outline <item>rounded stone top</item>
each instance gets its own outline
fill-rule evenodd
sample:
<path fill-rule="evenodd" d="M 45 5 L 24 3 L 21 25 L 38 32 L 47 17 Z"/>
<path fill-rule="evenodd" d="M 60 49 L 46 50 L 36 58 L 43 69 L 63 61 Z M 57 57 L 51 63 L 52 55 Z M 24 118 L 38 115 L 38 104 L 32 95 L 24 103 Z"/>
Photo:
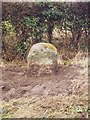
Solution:
<path fill-rule="evenodd" d="M 45 65 L 51 65 L 56 62 L 57 62 L 57 51 L 56 47 L 49 43 L 36 43 L 38 44 L 34 44 L 31 48 L 27 57 L 28 64 L 32 64 Z"/>
<path fill-rule="evenodd" d="M 36 43 L 38 44 L 34 44 L 31 48 L 30 51 L 37 50 L 40 52 L 41 50 L 44 51 L 46 50 L 44 49 L 48 49 L 54 52 L 57 52 L 57 50 L 55 46 L 49 43 Z"/>

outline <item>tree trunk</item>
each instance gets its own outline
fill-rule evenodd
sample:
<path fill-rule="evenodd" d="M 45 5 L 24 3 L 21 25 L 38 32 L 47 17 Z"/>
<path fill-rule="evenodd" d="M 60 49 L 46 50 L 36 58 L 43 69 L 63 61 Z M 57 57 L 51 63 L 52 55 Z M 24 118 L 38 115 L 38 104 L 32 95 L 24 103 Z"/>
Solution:
<path fill-rule="evenodd" d="M 70 43 L 70 48 L 71 46 L 74 50 L 74 48 L 77 49 L 78 49 L 78 44 L 82 35 L 82 30 L 80 29 L 76 31 L 74 31 L 72 32 L 72 36 L 73 36 Z"/>
<path fill-rule="evenodd" d="M 53 22 L 51 21 L 49 21 L 48 26 L 48 40 L 50 44 L 52 41 L 52 34 L 54 26 Z"/>
<path fill-rule="evenodd" d="M 82 31 L 81 28 L 78 32 L 74 43 L 74 46 L 77 50 L 78 48 L 78 44 L 82 35 Z"/>

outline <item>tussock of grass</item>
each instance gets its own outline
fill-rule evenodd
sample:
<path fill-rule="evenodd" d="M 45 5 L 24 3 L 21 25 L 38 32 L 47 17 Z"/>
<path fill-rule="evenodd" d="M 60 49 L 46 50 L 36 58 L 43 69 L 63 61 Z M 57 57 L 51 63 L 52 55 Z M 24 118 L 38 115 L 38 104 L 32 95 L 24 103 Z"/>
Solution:
<path fill-rule="evenodd" d="M 22 117 L 22 118 L 26 117 L 28 118 L 32 117 L 36 118 L 40 118 L 44 117 L 47 118 L 51 117 L 52 119 L 53 117 L 60 118 L 64 118 L 62 117 L 68 118 L 81 117 L 79 116 L 83 117 L 81 116 L 87 117 L 88 101 L 87 103 L 88 99 L 87 96 L 83 96 L 75 95 L 65 96 L 59 95 L 57 96 L 50 97 L 44 98 L 43 97 L 39 98 L 35 97 L 34 99 L 25 98 L 21 98 L 16 100 L 12 100 L 8 102 L 4 102 L 3 105 L 3 112 L 4 110 L 3 116 L 4 118 L 9 117 L 14 118 L 18 118 Z"/>

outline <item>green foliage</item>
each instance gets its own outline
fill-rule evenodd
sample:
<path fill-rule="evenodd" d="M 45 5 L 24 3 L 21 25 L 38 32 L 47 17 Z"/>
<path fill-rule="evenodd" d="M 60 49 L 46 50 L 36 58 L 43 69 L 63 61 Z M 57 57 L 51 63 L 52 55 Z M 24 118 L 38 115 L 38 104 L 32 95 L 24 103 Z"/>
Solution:
<path fill-rule="evenodd" d="M 43 32 L 45 28 L 43 27 L 42 23 L 40 23 L 38 16 L 37 18 L 35 17 L 24 17 L 22 21 L 23 24 L 30 28 L 30 31 L 33 36 L 33 38 L 38 39 L 36 40 L 40 40 L 42 36 L 42 32 Z"/>
<path fill-rule="evenodd" d="M 35 41 L 34 43 L 39 42 L 41 42 L 43 37 L 43 33 L 45 33 L 47 39 L 48 36 L 48 41 L 46 42 L 53 42 L 53 30 L 58 27 L 59 31 L 65 31 L 66 37 L 67 40 L 67 36 L 68 30 L 71 34 L 70 39 L 68 43 L 68 48 L 71 48 L 73 45 L 73 48 L 77 47 L 78 44 L 82 35 L 83 32 L 86 36 L 85 37 L 89 35 L 89 26 L 88 7 L 88 3 L 74 3 L 70 2 L 68 3 L 66 2 L 62 3 L 52 2 L 42 1 L 44 2 L 26 3 L 3 3 L 2 6 L 3 10 L 2 21 L 2 28 L 3 46 L 5 47 L 6 43 L 7 45 L 7 46 L 11 44 L 15 48 L 17 52 L 23 56 L 26 56 L 27 50 L 29 46 L 30 42 Z M 29 38 L 29 36 L 31 41 L 28 42 L 27 39 Z M 61 43 L 60 45 L 58 44 L 57 46 L 61 46 Z M 63 36 L 62 38 L 59 39 L 63 39 Z M 18 35 L 19 39 L 17 37 Z"/>
<path fill-rule="evenodd" d="M 86 45 L 82 44 L 81 46 L 80 44 L 80 49 L 84 50 L 88 47 Z"/>
<path fill-rule="evenodd" d="M 22 21 L 22 23 L 26 25 L 28 27 L 33 28 L 31 27 L 35 28 L 37 25 L 39 21 L 38 22 L 38 18 L 32 17 L 28 18 L 30 17 L 24 17 Z"/>
<path fill-rule="evenodd" d="M 6 59 L 9 60 L 13 60 L 13 54 L 15 59 L 15 56 L 17 53 L 24 57 L 25 59 L 27 52 L 27 50 L 29 46 L 29 44 L 26 40 L 26 38 L 22 39 L 24 40 L 19 41 L 17 40 L 16 35 L 15 26 L 13 25 L 12 24 L 10 21 L 3 21 L 2 24 L 3 34 L 4 36 L 2 40 L 3 40 L 2 43 L 3 50 L 4 49 L 6 49 L 7 53 L 3 53 L 6 54 Z"/>
<path fill-rule="evenodd" d="M 46 19 L 51 19 L 56 21 L 57 20 L 58 20 L 62 18 L 62 13 L 60 11 L 56 10 L 53 9 L 55 8 L 52 8 L 46 11 L 43 11 L 42 13 Z"/>
<path fill-rule="evenodd" d="M 8 21 L 3 21 L 2 24 L 2 31 L 5 36 L 8 35 L 10 35 L 14 33 L 15 31 L 15 26 L 13 26 L 10 20 Z"/>
<path fill-rule="evenodd" d="M 25 59 L 27 55 L 28 46 L 29 48 L 29 43 L 23 39 L 22 41 L 17 43 L 16 46 L 17 53 L 24 57 Z"/>

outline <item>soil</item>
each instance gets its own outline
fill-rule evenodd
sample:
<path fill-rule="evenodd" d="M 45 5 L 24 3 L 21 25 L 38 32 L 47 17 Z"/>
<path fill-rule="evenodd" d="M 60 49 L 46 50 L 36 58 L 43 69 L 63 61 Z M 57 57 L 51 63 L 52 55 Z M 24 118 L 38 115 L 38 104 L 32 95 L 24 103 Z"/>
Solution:
<path fill-rule="evenodd" d="M 11 65 L 3 66 L 1 67 L 2 71 L 2 98 L 4 102 L 4 118 L 6 115 L 6 117 L 10 115 L 10 117 L 15 117 L 16 119 L 17 115 L 19 118 L 28 117 L 40 117 L 44 116 L 49 117 L 62 117 L 66 116 L 67 118 L 72 117 L 87 117 L 88 101 L 88 83 L 87 66 L 83 65 L 83 62 L 80 66 L 80 64 L 72 64 L 58 67 L 58 69 L 57 74 L 53 73 L 50 75 L 43 74 L 42 76 L 38 76 L 32 75 L 34 76 L 28 76 L 27 71 L 27 67 L 25 66 Z M 70 110 L 73 110 L 67 112 L 67 107 L 70 107 Z M 27 108 L 26 112 L 24 108 L 25 107 Z M 77 112 L 78 110 L 79 112 L 79 114 L 77 114 Z M 64 107 L 61 109 L 62 105 Z M 22 106 L 23 104 L 23 108 L 22 110 Z M 80 111 L 81 109 L 82 111 L 81 113 Z M 13 102 L 9 102 L 12 101 L 13 99 Z M 33 67 L 32 70 L 33 72 Z M 24 114 L 21 113 L 23 112 Z M 79 105 L 79 109 L 78 107 Z M 62 110 L 63 108 L 63 112 Z M 15 111 L 16 109 L 16 113 Z"/>
<path fill-rule="evenodd" d="M 26 97 L 30 97 L 35 95 L 40 96 L 54 96 L 60 94 L 65 94 L 67 95 L 72 94 L 72 85 L 73 79 L 77 79 L 81 76 L 80 75 L 78 71 L 81 69 L 84 69 L 80 66 L 75 65 L 71 65 L 69 66 L 63 67 L 59 68 L 59 69 L 57 74 L 46 75 L 40 76 L 31 76 L 31 77 L 27 75 L 27 70 L 28 69 L 15 66 L 4 67 L 2 73 L 3 77 L 2 75 L 3 82 L 2 80 L 2 96 L 3 100 L 7 101 L 16 98 Z"/>

